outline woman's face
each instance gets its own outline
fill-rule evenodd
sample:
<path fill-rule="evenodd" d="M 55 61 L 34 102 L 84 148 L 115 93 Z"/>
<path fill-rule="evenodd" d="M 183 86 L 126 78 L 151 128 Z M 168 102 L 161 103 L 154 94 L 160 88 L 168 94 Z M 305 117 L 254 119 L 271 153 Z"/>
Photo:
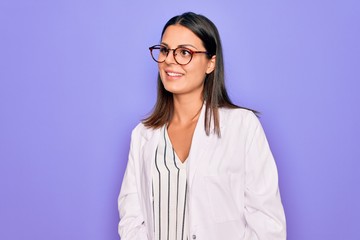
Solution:
<path fill-rule="evenodd" d="M 194 53 L 192 59 L 187 65 L 179 65 L 174 58 L 173 51 L 170 51 L 164 62 L 158 64 L 159 71 L 162 82 L 166 90 L 176 95 L 186 95 L 191 94 L 202 96 L 202 93 L 204 84 L 205 76 L 213 71 L 215 66 L 215 55 L 210 59 L 208 59 L 206 54 L 202 53 Z M 201 39 L 196 36 L 192 31 L 185 27 L 180 25 L 170 25 L 165 31 L 162 37 L 161 44 L 170 49 L 174 49 L 180 46 L 185 47 L 193 51 L 206 51 L 202 43 Z"/>

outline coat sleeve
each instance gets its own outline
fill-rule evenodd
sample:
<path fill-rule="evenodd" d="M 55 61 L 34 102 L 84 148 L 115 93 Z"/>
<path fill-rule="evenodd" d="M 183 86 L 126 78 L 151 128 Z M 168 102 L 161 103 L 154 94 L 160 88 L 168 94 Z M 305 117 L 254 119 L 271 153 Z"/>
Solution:
<path fill-rule="evenodd" d="M 135 146 L 139 144 L 139 139 L 139 134 L 136 134 L 136 128 L 132 133 L 130 150 L 127 165 L 118 199 L 118 208 L 120 217 L 120 221 L 118 225 L 118 232 L 120 236 L 121 240 L 147 240 L 146 228 L 144 224 L 144 218 L 142 213 L 140 204 L 139 173 L 139 160 L 138 162 L 139 151 L 138 147 Z"/>
<path fill-rule="evenodd" d="M 255 115 L 251 113 L 248 120 L 249 127 L 248 138 L 246 148 L 245 175 L 245 210 L 246 227 L 245 240 L 286 240 L 286 223 L 285 216 L 280 196 L 278 185 L 278 177 L 276 165 L 261 124 Z"/>

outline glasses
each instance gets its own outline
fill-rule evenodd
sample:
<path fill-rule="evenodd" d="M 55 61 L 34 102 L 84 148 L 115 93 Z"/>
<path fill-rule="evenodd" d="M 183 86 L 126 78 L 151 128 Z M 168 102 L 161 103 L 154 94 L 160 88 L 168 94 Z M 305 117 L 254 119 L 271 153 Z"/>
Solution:
<path fill-rule="evenodd" d="M 173 49 L 168 48 L 162 45 L 155 45 L 149 48 L 152 57 L 155 62 L 161 63 L 165 61 L 171 50 L 172 52 L 173 50 L 173 56 L 176 62 L 180 65 L 185 65 L 189 63 L 192 59 L 194 54 L 200 53 L 204 53 L 208 55 L 209 55 L 209 53 L 205 51 L 194 51 L 189 49 L 185 47 L 180 47 Z"/>

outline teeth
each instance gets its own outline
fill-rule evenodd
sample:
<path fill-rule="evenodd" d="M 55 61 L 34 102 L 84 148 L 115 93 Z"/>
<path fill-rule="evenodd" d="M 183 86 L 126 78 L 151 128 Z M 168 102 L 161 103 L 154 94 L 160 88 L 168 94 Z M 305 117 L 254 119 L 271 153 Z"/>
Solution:
<path fill-rule="evenodd" d="M 168 72 L 166 73 L 170 76 L 177 77 L 183 75 L 179 73 Z"/>

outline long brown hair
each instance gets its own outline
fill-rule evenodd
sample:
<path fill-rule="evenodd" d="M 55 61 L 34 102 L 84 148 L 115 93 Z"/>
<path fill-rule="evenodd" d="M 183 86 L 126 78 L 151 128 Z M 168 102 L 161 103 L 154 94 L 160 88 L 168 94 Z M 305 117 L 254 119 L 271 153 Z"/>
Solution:
<path fill-rule="evenodd" d="M 215 68 L 211 73 L 207 75 L 204 82 L 203 99 L 205 102 L 205 119 L 204 123 L 206 134 L 209 135 L 211 131 L 211 123 L 213 120 L 214 132 L 220 137 L 220 122 L 218 109 L 222 107 L 229 108 L 239 108 L 238 106 L 232 103 L 225 88 L 223 55 L 220 37 L 217 29 L 213 22 L 204 16 L 190 12 L 186 12 L 181 15 L 176 16 L 170 19 L 165 25 L 162 31 L 161 38 L 168 26 L 179 24 L 191 30 L 195 35 L 201 39 L 206 50 L 209 54 L 207 55 L 209 59 L 216 54 Z M 174 110 L 173 95 L 165 89 L 158 73 L 157 84 L 157 100 L 151 115 L 142 121 L 145 126 L 154 129 L 159 128 L 170 121 L 173 115 Z"/>

